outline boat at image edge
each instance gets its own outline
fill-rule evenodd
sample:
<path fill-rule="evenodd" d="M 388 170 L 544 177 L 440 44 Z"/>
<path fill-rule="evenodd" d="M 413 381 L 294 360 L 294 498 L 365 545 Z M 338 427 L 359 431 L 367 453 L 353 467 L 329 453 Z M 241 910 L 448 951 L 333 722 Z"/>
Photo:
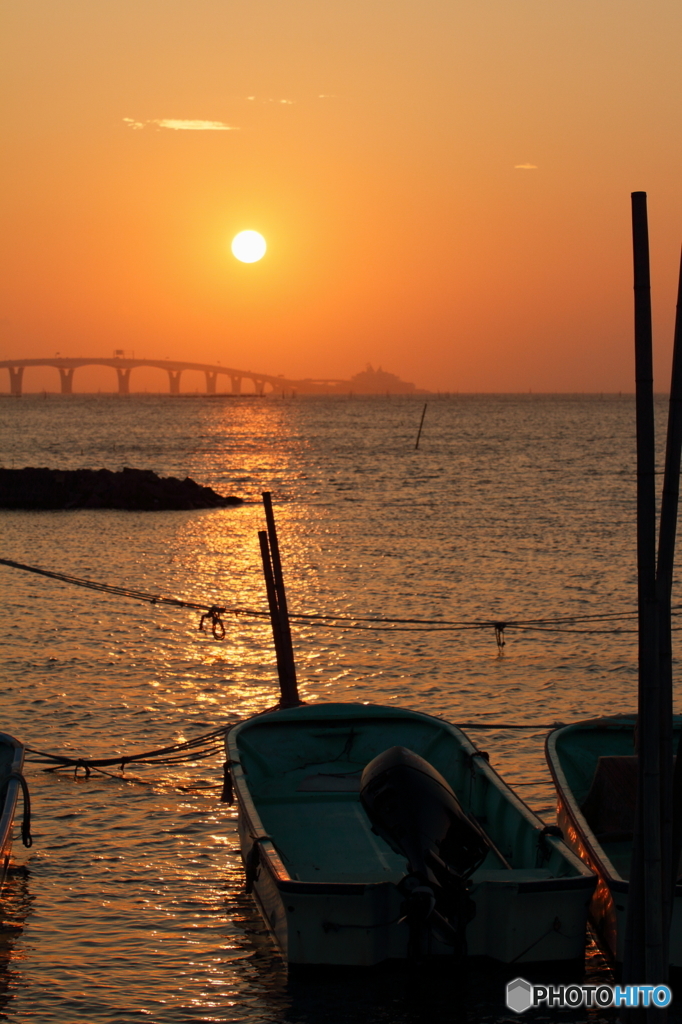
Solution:
<path fill-rule="evenodd" d="M 0 733 L 0 890 L 4 882 L 10 859 L 13 834 L 13 824 L 21 781 L 21 770 L 23 765 L 24 747 L 20 742 L 8 734 Z"/>
<path fill-rule="evenodd" d="M 597 874 L 599 879 L 590 910 L 590 917 L 600 938 L 614 961 L 622 965 L 629 886 L 628 881 L 632 848 L 637 778 L 637 761 L 634 745 L 636 715 L 619 715 L 588 720 L 556 729 L 546 739 L 546 755 L 557 793 L 557 818 L 569 845 Z M 682 885 L 678 882 L 675 895 L 670 938 L 670 967 L 682 967 Z M 682 724 L 681 716 L 674 716 L 675 749 Z"/>
<path fill-rule="evenodd" d="M 231 777 L 238 808 L 238 825 L 248 891 L 253 891 L 264 919 L 285 960 L 292 965 L 369 965 L 410 955 L 411 930 L 404 913 L 405 897 L 399 886 L 408 873 L 407 860 L 374 830 L 360 799 L 360 777 L 367 764 L 389 748 L 402 747 L 427 761 L 454 791 L 466 816 L 483 829 L 493 844 L 466 884 L 476 911 L 466 927 L 466 951 L 469 956 L 485 956 L 506 964 L 548 963 L 576 967 L 584 958 L 587 912 L 596 881 L 594 874 L 510 789 L 460 730 L 444 721 L 416 711 L 373 705 L 335 703 L 306 705 L 262 713 L 232 728 L 225 739 Z M 453 956 L 453 947 L 436 930 L 429 932 L 423 953 Z"/>

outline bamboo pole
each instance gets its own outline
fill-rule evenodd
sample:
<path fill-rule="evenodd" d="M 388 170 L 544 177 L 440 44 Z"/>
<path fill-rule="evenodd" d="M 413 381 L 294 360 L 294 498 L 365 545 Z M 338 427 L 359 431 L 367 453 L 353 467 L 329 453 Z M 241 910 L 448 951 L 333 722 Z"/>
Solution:
<path fill-rule="evenodd" d="M 666 603 L 666 615 L 662 618 L 661 645 L 661 675 L 666 703 L 669 704 L 671 726 L 673 697 L 671 615 L 673 562 L 679 499 L 680 464 L 682 452 L 682 260 L 681 256 L 675 325 L 667 445 L 659 543 L 659 564 L 657 578 Z M 668 927 L 672 919 L 673 905 L 682 846 L 682 733 L 677 750 L 677 758 L 673 773 L 671 804 L 671 855 L 664 881 L 667 885 L 668 903 L 666 907 Z"/>
<path fill-rule="evenodd" d="M 632 193 L 634 277 L 637 457 L 637 550 L 639 641 L 638 784 L 635 830 L 630 874 L 623 981 L 628 984 L 659 983 L 666 969 L 663 956 L 661 849 L 660 722 L 660 696 L 658 654 L 658 613 L 656 583 L 656 507 L 651 309 L 646 193 Z"/>

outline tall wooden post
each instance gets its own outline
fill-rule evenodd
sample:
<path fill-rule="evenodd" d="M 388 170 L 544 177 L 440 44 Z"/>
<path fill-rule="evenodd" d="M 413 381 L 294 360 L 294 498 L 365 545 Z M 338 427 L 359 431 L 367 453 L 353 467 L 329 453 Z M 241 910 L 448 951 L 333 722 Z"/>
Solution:
<path fill-rule="evenodd" d="M 634 274 L 637 462 L 637 546 L 639 645 L 638 762 L 638 786 L 635 831 L 630 875 L 623 979 L 627 984 L 660 983 L 667 973 L 663 945 L 661 854 L 660 698 L 658 634 L 658 609 L 656 583 L 656 507 L 651 307 L 646 193 L 632 193 Z"/>

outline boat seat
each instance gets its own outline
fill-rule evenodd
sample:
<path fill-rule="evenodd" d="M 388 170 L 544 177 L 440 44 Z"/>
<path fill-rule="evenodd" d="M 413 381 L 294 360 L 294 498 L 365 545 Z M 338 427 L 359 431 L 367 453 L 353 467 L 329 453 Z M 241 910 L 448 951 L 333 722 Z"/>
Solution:
<path fill-rule="evenodd" d="M 353 772 L 341 773 L 320 773 L 306 777 L 296 787 L 296 792 L 341 792 L 360 793 L 360 769 Z"/>
<path fill-rule="evenodd" d="M 549 879 L 555 877 L 549 869 L 534 868 L 512 869 L 499 868 L 487 870 L 479 869 L 470 877 L 474 886 L 488 882 L 493 883 L 519 883 L 544 879 Z"/>
<path fill-rule="evenodd" d="M 637 783 L 637 757 L 633 755 L 611 755 L 599 757 L 589 793 L 580 808 L 596 837 L 600 841 L 618 841 L 632 838 L 634 826 Z"/>

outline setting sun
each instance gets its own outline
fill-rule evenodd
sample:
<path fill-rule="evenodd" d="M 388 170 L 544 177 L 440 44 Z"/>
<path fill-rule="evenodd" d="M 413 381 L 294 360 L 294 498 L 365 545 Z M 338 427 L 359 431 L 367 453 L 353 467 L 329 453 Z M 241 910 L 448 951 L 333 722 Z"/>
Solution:
<path fill-rule="evenodd" d="M 252 263 L 258 261 L 264 256 L 267 246 L 264 237 L 258 232 L 251 230 L 246 230 L 237 234 L 232 241 L 231 248 L 233 255 L 242 262 L 247 263 Z"/>

